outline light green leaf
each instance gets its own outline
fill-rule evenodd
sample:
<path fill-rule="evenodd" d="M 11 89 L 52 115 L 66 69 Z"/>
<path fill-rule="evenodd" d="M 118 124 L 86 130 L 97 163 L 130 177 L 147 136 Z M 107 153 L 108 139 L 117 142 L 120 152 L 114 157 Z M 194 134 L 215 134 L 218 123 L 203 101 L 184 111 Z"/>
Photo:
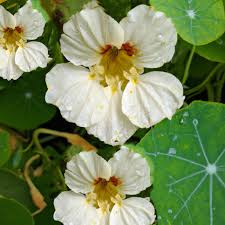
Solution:
<path fill-rule="evenodd" d="M 34 225 L 34 222 L 32 217 L 28 210 L 22 205 L 14 200 L 4 198 L 0 197 L 0 202 L 1 220 L 1 224 L 4 225 Z"/>
<path fill-rule="evenodd" d="M 50 19 L 50 18 L 48 14 L 43 7 L 40 0 L 32 0 L 32 4 L 33 8 L 37 9 L 43 16 L 45 19 L 45 21 L 49 21 Z"/>
<path fill-rule="evenodd" d="M 207 45 L 197 47 L 196 50 L 197 53 L 201 56 L 211 61 L 219 62 L 224 63 L 225 61 L 225 33 L 222 37 L 211 43 Z"/>
<path fill-rule="evenodd" d="M 167 16 L 171 18 L 175 25 L 178 33 L 184 40 L 194 45 L 204 45 L 209 43 L 217 39 L 224 33 L 225 29 L 225 18 L 223 4 L 222 0 L 168 0 L 151 0 L 150 3 L 156 10 L 163 11 Z"/>
<path fill-rule="evenodd" d="M 45 79 L 45 74 L 47 73 L 47 69 L 39 69 L 39 70 L 24 75 L 18 80 L 10 83 L 8 87 L 0 91 L 0 103 L 1 107 L 0 114 L 0 122 L 11 127 L 24 130 L 27 129 L 32 129 L 49 120 L 54 116 L 55 112 L 55 108 L 52 106 L 47 104 L 44 99 L 46 90 Z"/>
<path fill-rule="evenodd" d="M 157 210 L 158 225 L 173 225 L 190 224 L 201 225 L 205 224 L 216 225 L 220 225 L 225 224 L 224 210 L 225 206 L 225 141 L 224 137 L 225 129 L 225 105 L 215 103 L 199 102 L 195 102 L 188 107 L 181 110 L 175 115 L 171 121 L 165 120 L 150 131 L 141 141 L 137 146 L 145 148 L 145 155 L 153 161 L 154 165 L 154 178 L 153 189 L 150 196 Z"/>
<path fill-rule="evenodd" d="M 35 211 L 35 208 L 33 204 L 28 186 L 25 182 L 25 181 L 18 177 L 18 176 L 7 170 L 1 169 L 0 172 L 0 196 L 4 196 L 4 197 L 16 200 L 18 202 L 23 205 L 32 212 L 33 211 Z"/>
<path fill-rule="evenodd" d="M 0 129 L 0 167 L 5 164 L 8 160 L 10 156 L 10 148 L 9 141 L 10 137 L 8 132 L 4 131 L 1 131 Z"/>

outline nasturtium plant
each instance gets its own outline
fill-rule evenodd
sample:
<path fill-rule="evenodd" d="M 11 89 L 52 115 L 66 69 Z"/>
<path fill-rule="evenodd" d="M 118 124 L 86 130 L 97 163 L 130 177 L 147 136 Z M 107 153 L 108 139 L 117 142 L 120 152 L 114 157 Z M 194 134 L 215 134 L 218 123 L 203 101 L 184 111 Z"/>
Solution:
<path fill-rule="evenodd" d="M 225 219 L 223 211 L 225 206 L 224 198 L 225 190 L 225 141 L 224 137 L 225 129 L 225 106 L 221 104 L 203 102 L 197 101 L 177 113 L 171 121 L 167 120 L 163 121 L 149 132 L 140 142 L 138 146 L 144 148 L 145 152 L 145 156 L 150 158 L 154 165 L 154 174 L 153 172 L 154 181 L 153 188 L 150 194 L 151 198 L 155 205 L 157 210 L 157 224 L 161 225 L 200 224 L 220 225 L 225 223 Z"/>
<path fill-rule="evenodd" d="M 17 81 L 11 82 L 7 87 L 0 91 L 0 103 L 1 107 L 0 114 L 0 122 L 4 124 L 14 128 L 23 130 L 36 128 L 41 124 L 46 122 L 51 119 L 54 115 L 56 110 L 53 106 L 49 105 L 44 101 L 44 97 L 46 89 L 44 73 L 45 74 L 47 70 L 39 70 L 34 72 L 26 74 L 21 78 Z"/>
<path fill-rule="evenodd" d="M 105 220 L 109 220 L 108 225 L 225 225 L 225 104 L 225 0 L 0 0 L 0 225 L 78 225 L 105 224 Z M 39 47 L 28 48 L 37 42 Z M 15 76 L 19 70 L 19 76 Z"/>
<path fill-rule="evenodd" d="M 224 33 L 225 29 L 225 17 L 223 5 L 223 0 L 178 0 L 151 0 L 150 3 L 156 10 L 163 11 L 167 16 L 171 18 L 175 25 L 178 33 L 184 40 L 194 45 L 204 45 L 209 43 L 217 39 Z"/>

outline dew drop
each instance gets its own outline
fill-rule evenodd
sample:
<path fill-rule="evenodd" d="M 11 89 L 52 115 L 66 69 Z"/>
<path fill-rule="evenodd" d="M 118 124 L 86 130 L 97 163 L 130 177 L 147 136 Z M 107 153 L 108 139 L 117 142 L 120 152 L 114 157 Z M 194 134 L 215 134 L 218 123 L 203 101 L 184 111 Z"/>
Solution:
<path fill-rule="evenodd" d="M 225 44 L 224 43 L 222 39 L 220 37 L 216 42 L 221 45 Z"/>
<path fill-rule="evenodd" d="M 141 177 L 145 176 L 145 172 L 142 170 L 136 170 L 136 172 L 138 176 L 143 176 Z"/>
<path fill-rule="evenodd" d="M 168 153 L 168 154 L 172 155 L 176 155 L 176 149 L 174 148 L 169 148 Z"/>
<path fill-rule="evenodd" d="M 171 214 L 173 213 L 172 209 L 168 209 L 168 213 Z"/>
<path fill-rule="evenodd" d="M 183 117 L 180 121 L 180 124 L 184 124 L 184 120 Z"/>
<path fill-rule="evenodd" d="M 189 117 L 189 112 L 187 111 L 183 113 L 183 117 Z"/>
<path fill-rule="evenodd" d="M 27 92 L 24 94 L 26 99 L 31 99 L 32 97 L 32 93 L 31 92 Z"/>
<path fill-rule="evenodd" d="M 174 135 L 172 139 L 172 141 L 176 141 L 178 137 L 177 135 Z"/>

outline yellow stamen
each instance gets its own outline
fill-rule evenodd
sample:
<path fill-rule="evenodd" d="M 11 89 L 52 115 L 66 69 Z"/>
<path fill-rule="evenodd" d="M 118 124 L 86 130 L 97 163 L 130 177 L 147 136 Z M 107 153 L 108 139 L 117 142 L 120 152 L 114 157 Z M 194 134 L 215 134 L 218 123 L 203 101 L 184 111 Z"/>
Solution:
<path fill-rule="evenodd" d="M 102 73 L 103 80 L 102 83 L 105 86 L 118 87 L 118 84 L 120 84 L 122 89 L 126 85 L 128 81 L 133 79 L 135 76 L 135 80 L 139 74 L 137 76 L 137 70 L 138 70 L 134 65 L 134 58 L 137 53 L 137 52 L 136 48 L 129 43 L 124 43 L 120 49 L 116 47 L 110 45 L 106 45 L 101 51 L 102 56 L 101 60 L 99 64 L 103 69 L 104 73 Z"/>
<path fill-rule="evenodd" d="M 3 36 L 4 37 L 0 38 L 0 44 L 5 50 L 9 50 L 10 52 L 15 51 L 19 47 L 23 47 L 25 42 L 24 37 L 24 33 L 22 28 L 17 26 L 15 29 L 9 28 L 5 28 L 3 32 Z"/>
<path fill-rule="evenodd" d="M 115 204 L 121 204 L 122 200 L 125 196 L 120 193 L 119 188 L 121 184 L 121 182 L 118 178 L 114 177 L 111 177 L 108 181 L 102 178 L 97 178 L 99 179 L 95 180 L 94 185 L 93 192 L 87 194 L 87 201 L 90 205 L 91 204 L 97 208 L 101 209 L 103 213 L 106 213 L 110 211 Z"/>

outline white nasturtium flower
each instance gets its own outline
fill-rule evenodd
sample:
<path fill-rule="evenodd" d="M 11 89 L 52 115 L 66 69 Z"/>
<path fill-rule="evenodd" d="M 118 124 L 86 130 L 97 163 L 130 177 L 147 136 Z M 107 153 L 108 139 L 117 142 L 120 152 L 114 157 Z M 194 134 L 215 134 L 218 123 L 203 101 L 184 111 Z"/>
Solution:
<path fill-rule="evenodd" d="M 94 152 L 83 152 L 75 156 L 67 165 L 67 169 L 65 173 L 65 181 L 71 191 L 62 192 L 55 200 L 54 203 L 55 208 L 54 219 L 61 222 L 65 225 L 148 225 L 153 224 L 155 220 L 155 211 L 153 206 L 146 198 L 134 197 L 126 198 L 126 195 L 136 195 L 151 185 L 150 180 L 150 170 L 147 161 L 140 154 L 129 151 L 127 148 L 123 147 L 108 162 L 99 156 Z"/>
<path fill-rule="evenodd" d="M 177 40 L 177 36 L 175 28 L 170 19 L 166 17 L 163 13 L 155 11 L 147 5 L 140 5 L 129 11 L 128 16 L 119 23 L 109 16 L 99 7 L 93 9 L 87 8 L 76 14 L 65 24 L 63 29 L 64 33 L 61 39 L 61 48 L 64 55 L 71 63 L 58 65 L 49 72 L 46 79 L 48 90 L 46 97 L 46 101 L 59 107 L 62 115 L 65 119 L 87 129 L 88 133 L 92 134 L 106 143 L 113 145 L 121 145 L 134 134 L 138 128 L 148 128 L 166 118 L 170 119 L 177 109 L 181 107 L 184 101 L 182 84 L 176 77 L 168 73 L 156 71 L 142 74 L 144 68 L 156 68 L 171 60 L 174 53 Z M 90 67 L 88 69 L 80 66 Z"/>
<path fill-rule="evenodd" d="M 45 21 L 41 14 L 36 10 L 32 8 L 32 4 L 29 0 L 23 7 L 19 9 L 17 13 L 13 15 L 1 6 L 0 7 L 0 77 L 9 80 L 15 80 L 19 78 L 24 72 L 29 72 L 36 69 L 38 67 L 46 67 L 49 59 L 48 55 L 48 51 L 47 47 L 43 44 L 34 40 L 41 36 L 43 34 L 45 23 Z"/>

